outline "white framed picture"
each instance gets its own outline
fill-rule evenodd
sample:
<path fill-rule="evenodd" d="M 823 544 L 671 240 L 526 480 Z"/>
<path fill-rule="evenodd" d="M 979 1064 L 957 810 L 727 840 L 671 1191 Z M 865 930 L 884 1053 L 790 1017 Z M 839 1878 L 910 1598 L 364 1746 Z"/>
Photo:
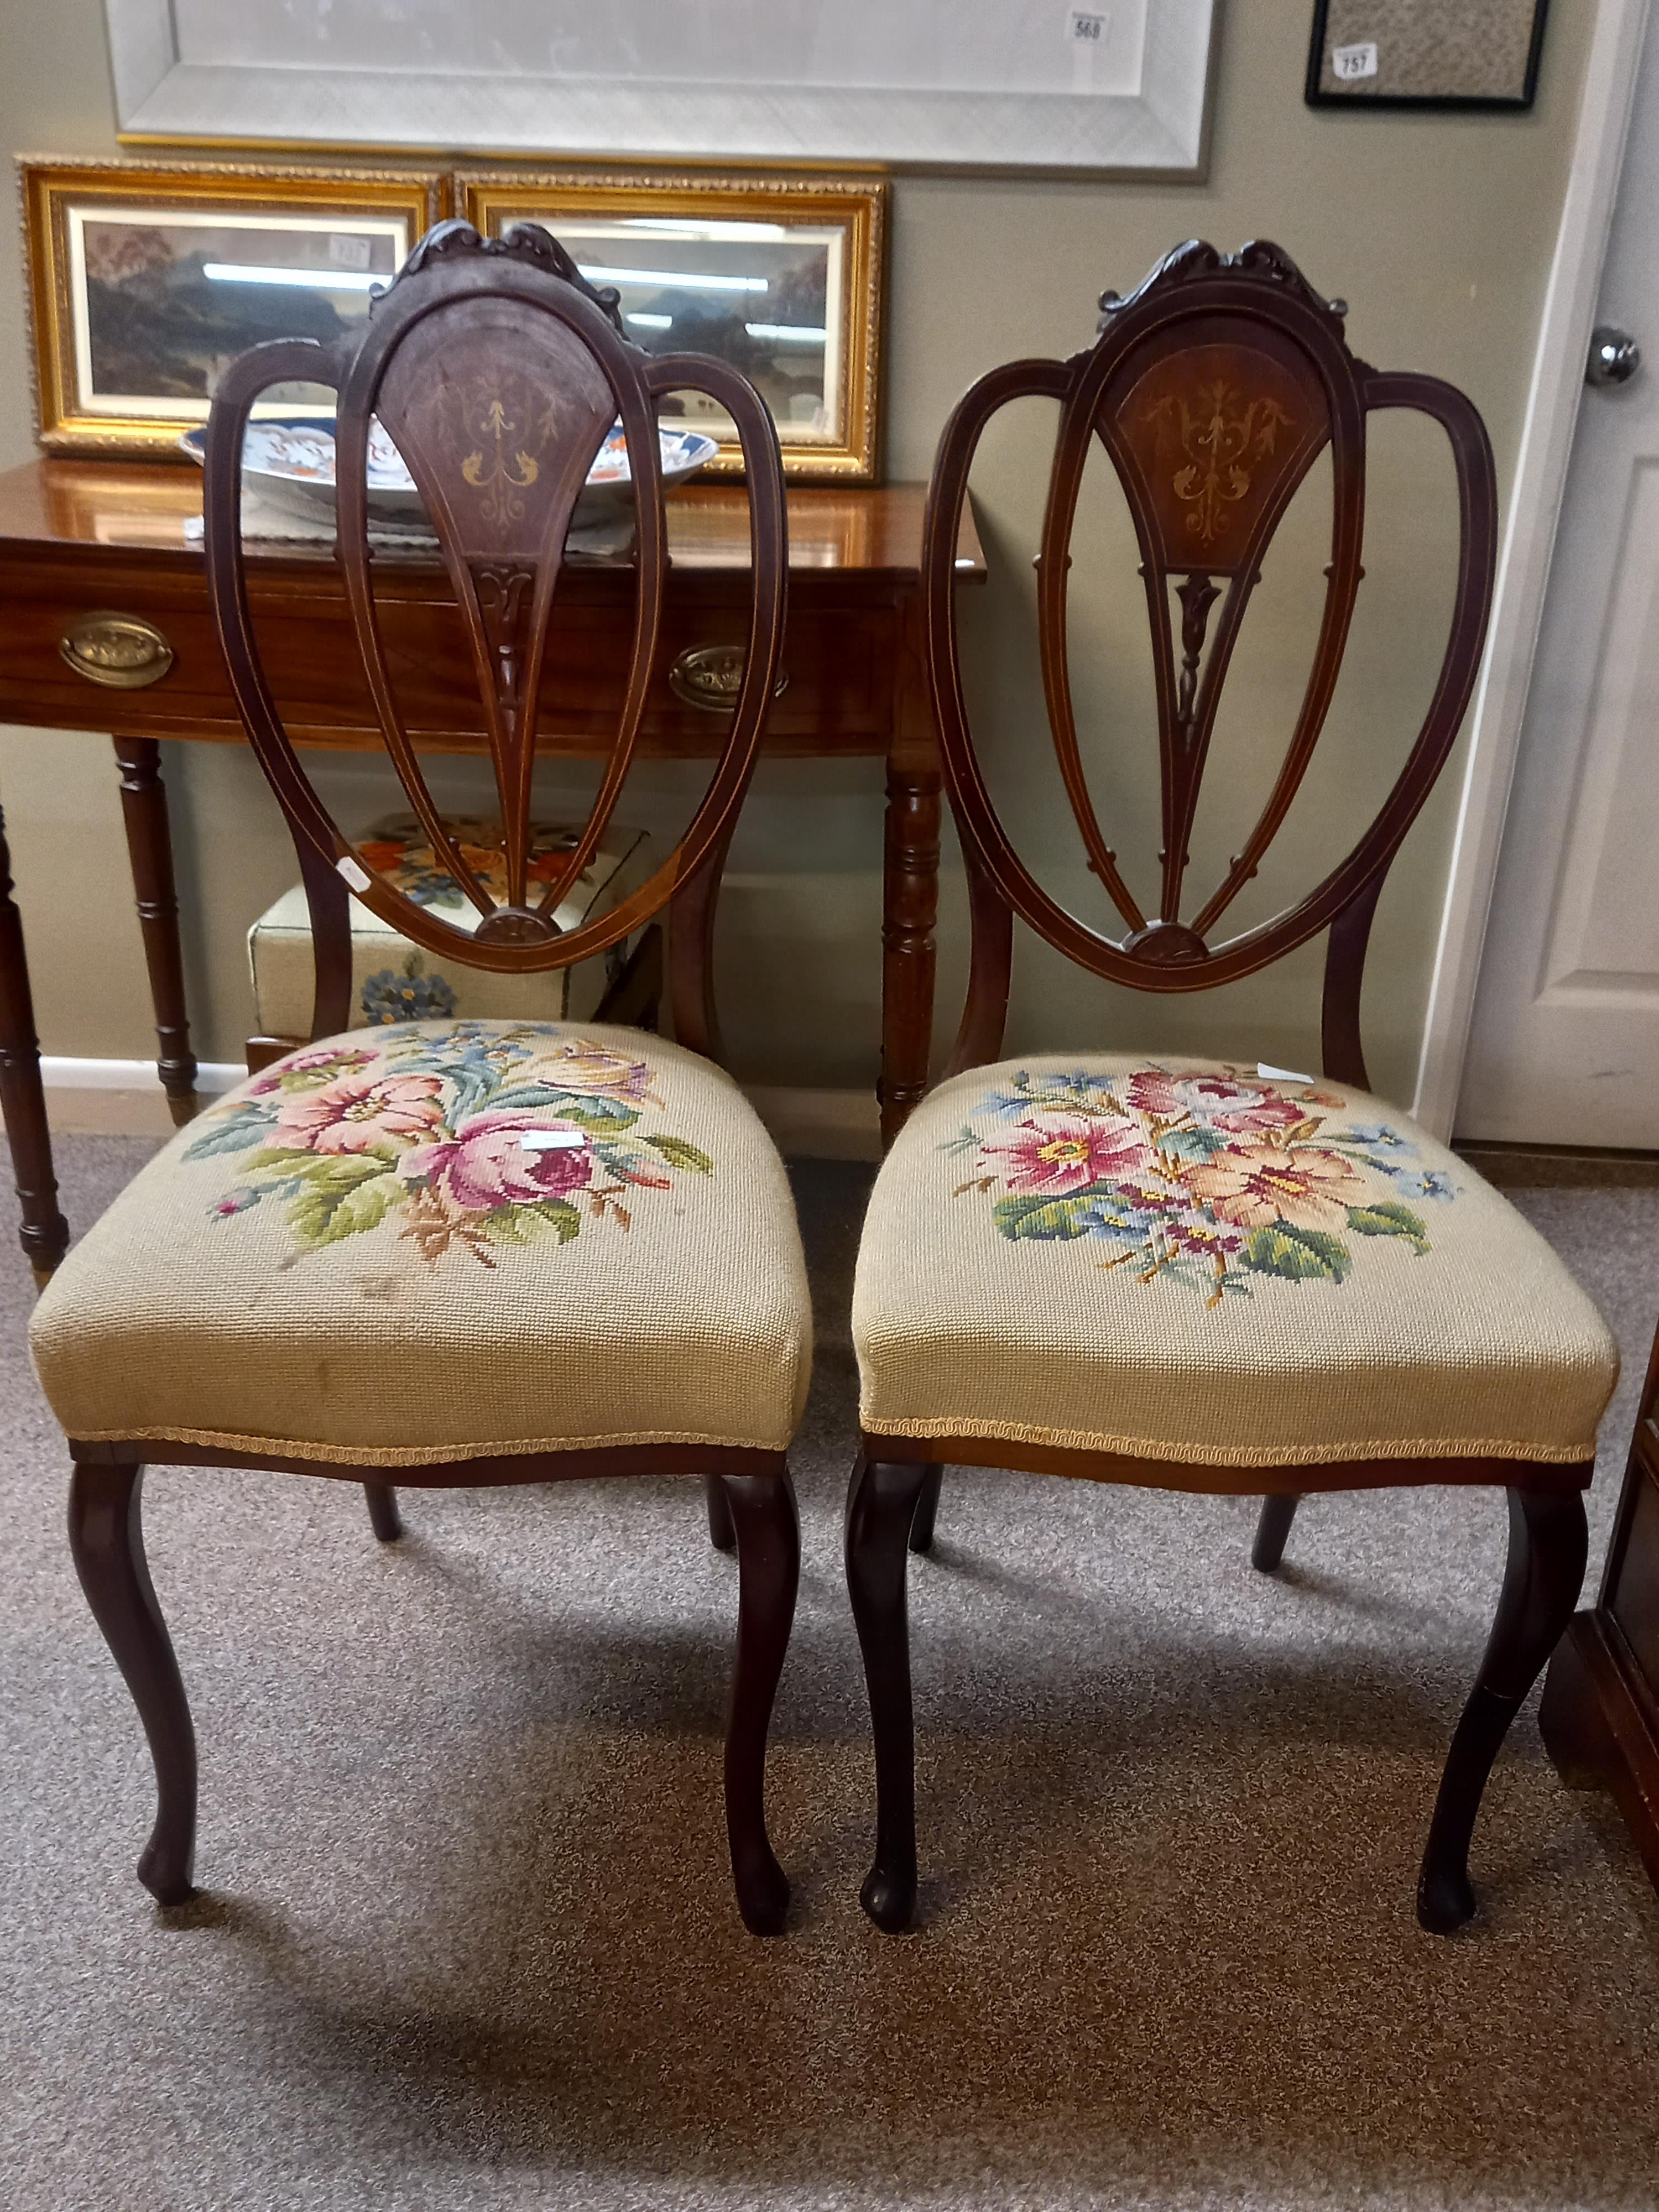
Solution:
<path fill-rule="evenodd" d="M 806 162 L 957 173 L 1202 175 L 1219 0 L 708 0 L 695 9 L 646 0 L 106 0 L 120 131 L 126 143 L 231 142 L 537 153 L 566 157 Z"/>

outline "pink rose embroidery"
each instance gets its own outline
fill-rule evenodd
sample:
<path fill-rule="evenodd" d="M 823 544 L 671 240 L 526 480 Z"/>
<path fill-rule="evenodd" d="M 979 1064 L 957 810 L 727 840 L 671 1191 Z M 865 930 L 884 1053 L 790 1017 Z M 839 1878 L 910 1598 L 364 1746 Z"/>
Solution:
<path fill-rule="evenodd" d="M 595 1162 L 587 1133 L 574 1124 L 524 1109 L 477 1113 L 460 1122 L 453 1138 L 415 1146 L 403 1153 L 397 1166 L 399 1175 L 410 1181 L 426 1180 L 447 1204 L 459 1213 L 489 1212 L 506 1206 L 561 1196 L 591 1182 Z M 566 1131 L 582 1140 L 579 1144 L 556 1149 L 529 1149 L 521 1142 L 525 1131 L 532 1130 Z"/>
<path fill-rule="evenodd" d="M 379 1046 L 338 1042 L 292 1052 L 210 1115 L 183 1154 L 195 1163 L 240 1156 L 238 1179 L 208 1197 L 212 1217 L 227 1224 L 260 1204 L 283 1214 L 295 1254 L 329 1249 L 393 1224 L 428 1266 L 458 1252 L 489 1268 L 507 1251 L 521 1261 L 533 1244 L 544 1267 L 580 1236 L 632 1231 L 634 1206 L 674 1189 L 684 1176 L 715 1176 L 716 1161 L 679 1130 L 639 1127 L 647 1110 L 662 1109 L 649 1061 L 555 1024 L 467 1022 L 398 1024 Z"/>
<path fill-rule="evenodd" d="M 314 1048 L 289 1054 L 274 1064 L 247 1086 L 247 1096 L 266 1096 L 286 1088 L 284 1078 L 321 1071 L 337 1075 L 373 1065 L 379 1056 L 371 1049 L 339 1049 L 336 1048 Z"/>
<path fill-rule="evenodd" d="M 346 1069 L 373 1065 L 380 1055 L 371 1048 L 348 1048 L 343 1050 L 332 1046 L 309 1048 L 288 1054 L 270 1071 L 274 1073 L 324 1069 Z"/>
<path fill-rule="evenodd" d="M 1263 1133 L 1292 1128 L 1309 1118 L 1307 1109 L 1301 1103 L 1281 1097 L 1261 1096 L 1247 1104 L 1225 1107 L 1206 1116 L 1211 1127 L 1230 1134 Z"/>
<path fill-rule="evenodd" d="M 436 1076 L 410 1073 L 371 1080 L 349 1075 L 317 1089 L 288 1095 L 277 1109 L 274 1134 L 278 1145 L 328 1153 L 364 1152 L 389 1143 L 401 1146 L 442 1122 L 441 1083 Z"/>
<path fill-rule="evenodd" d="M 1128 1085 L 1128 1101 L 1133 1110 L 1169 1124 L 1189 1118 L 1229 1133 L 1244 1133 L 1291 1128 L 1307 1117 L 1307 1107 L 1263 1083 L 1255 1084 L 1213 1076 L 1149 1070 L 1136 1073 Z"/>

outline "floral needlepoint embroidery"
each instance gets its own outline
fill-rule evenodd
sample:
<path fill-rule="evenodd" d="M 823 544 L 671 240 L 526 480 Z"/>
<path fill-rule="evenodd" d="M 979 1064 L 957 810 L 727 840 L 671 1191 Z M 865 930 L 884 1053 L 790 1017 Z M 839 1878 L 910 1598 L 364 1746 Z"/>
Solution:
<path fill-rule="evenodd" d="M 646 1109 L 661 1110 L 647 1064 L 547 1024 L 530 1023 L 505 1027 L 465 1022 L 401 1036 L 380 1048 L 317 1047 L 289 1055 L 259 1077 L 234 1104 L 214 1115 L 183 1155 L 187 1160 L 237 1155 L 240 1182 L 210 1202 L 214 1217 L 231 1221 L 260 1203 L 280 1202 L 297 1246 L 313 1249 L 376 1229 L 391 1218 L 431 1263 L 455 1246 L 488 1267 L 498 1249 L 550 1238 L 566 1244 L 591 1220 L 629 1231 L 634 1193 L 671 1190 L 675 1173 L 713 1174 L 710 1158 L 681 1136 L 638 1128 Z"/>
<path fill-rule="evenodd" d="M 410 955 L 401 970 L 387 968 L 366 978 L 360 991 L 360 1004 L 368 1026 L 448 1018 L 454 1013 L 457 1001 L 454 988 L 443 975 L 425 974 L 420 955 Z"/>
<path fill-rule="evenodd" d="M 419 906 L 455 908 L 458 926 L 471 927 L 475 916 L 459 883 L 440 859 L 415 817 L 389 820 L 359 846 L 364 863 Z M 499 820 L 480 816 L 446 817 L 446 826 L 461 859 L 496 904 L 507 899 L 508 877 L 505 830 Z M 557 880 L 578 841 L 578 833 L 567 826 L 538 822 L 529 830 L 529 881 L 539 886 Z M 440 1006 L 433 1011 L 442 1016 L 452 1009 Z"/>
<path fill-rule="evenodd" d="M 947 1152 L 972 1156 L 974 1172 L 956 1194 L 993 1195 L 992 1222 L 1008 1239 L 1071 1240 L 1093 1237 L 1118 1248 L 1103 1267 L 1133 1267 L 1143 1285 L 1164 1279 L 1202 1293 L 1209 1308 L 1253 1291 L 1252 1277 L 1342 1283 L 1354 1265 L 1348 1236 L 1404 1237 L 1419 1257 L 1431 1249 L 1424 1218 L 1394 1193 L 1435 1201 L 1455 1198 L 1457 1188 L 1444 1170 L 1422 1166 L 1414 1145 L 1388 1124 L 1331 1123 L 1344 1100 L 1310 1084 L 1286 1085 L 1231 1069 L 1212 1071 L 1146 1066 L 1123 1076 L 1074 1070 L 1017 1074 L 1012 1085 L 987 1092 Z"/>

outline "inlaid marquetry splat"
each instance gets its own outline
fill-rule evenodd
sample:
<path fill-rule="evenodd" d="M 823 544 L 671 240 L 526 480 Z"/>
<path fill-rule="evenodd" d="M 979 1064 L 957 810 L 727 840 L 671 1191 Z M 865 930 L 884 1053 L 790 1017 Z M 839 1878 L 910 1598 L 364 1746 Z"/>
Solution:
<path fill-rule="evenodd" d="M 489 520 L 520 519 L 525 510 L 521 494 L 536 483 L 540 465 L 524 441 L 544 444 L 552 425 L 544 409 L 538 434 L 531 427 L 527 392 L 522 392 L 519 408 L 509 416 L 507 402 L 491 380 L 479 380 L 462 404 L 467 429 L 481 431 L 481 442 L 462 460 L 461 470 L 465 482 L 481 492 L 481 513 Z"/>
<path fill-rule="evenodd" d="M 1142 418 L 1165 464 L 1175 459 L 1170 486 L 1184 511 L 1186 532 L 1206 550 L 1231 534 L 1235 521 L 1234 508 L 1249 497 L 1256 477 L 1273 457 L 1280 429 L 1290 430 L 1293 418 L 1275 399 L 1263 395 L 1250 397 L 1220 376 L 1191 392 L 1165 392 L 1146 404 Z"/>
<path fill-rule="evenodd" d="M 1152 526 L 1157 558 L 1166 570 L 1202 564 L 1215 573 L 1232 573 L 1244 562 L 1266 517 L 1276 517 L 1329 434 L 1328 405 L 1310 365 L 1255 345 L 1231 342 L 1203 345 L 1150 360 L 1133 380 L 1115 380 L 1104 398 L 1104 434 L 1120 468 L 1135 475 Z"/>

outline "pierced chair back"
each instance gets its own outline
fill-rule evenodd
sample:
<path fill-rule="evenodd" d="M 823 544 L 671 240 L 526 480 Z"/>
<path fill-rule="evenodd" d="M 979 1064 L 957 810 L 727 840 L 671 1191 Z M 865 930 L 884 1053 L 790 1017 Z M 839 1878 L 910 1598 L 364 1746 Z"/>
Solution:
<path fill-rule="evenodd" d="M 1455 387 L 1430 376 L 1380 372 L 1352 356 L 1344 341 L 1344 303 L 1321 299 L 1278 246 L 1253 241 L 1233 257 L 1193 240 L 1172 252 L 1127 298 L 1105 294 L 1097 343 L 1067 361 L 1019 360 L 981 376 L 949 418 L 936 462 L 925 532 L 924 586 L 928 673 L 969 882 L 974 941 L 969 995 L 950 1073 L 996 1058 L 1006 1018 L 1013 915 L 1079 964 L 1116 983 L 1156 992 L 1201 990 L 1248 975 L 1329 928 L 1322 1030 L 1326 1075 L 1367 1088 L 1358 1015 L 1366 940 L 1386 871 L 1445 763 L 1471 695 L 1485 640 L 1496 561 L 1496 490 L 1491 449 L 1478 411 Z M 1449 441 L 1459 497 L 1461 543 L 1451 625 L 1429 709 L 1379 813 L 1322 879 L 1290 907 L 1218 945 L 1210 939 L 1283 824 L 1327 723 L 1361 579 L 1368 415 L 1382 408 L 1416 409 L 1441 424 Z M 1057 400 L 1060 409 L 1036 564 L 1040 663 L 1049 731 L 1087 861 L 1126 925 L 1116 939 L 1076 919 L 1041 887 L 1012 847 L 988 792 L 970 726 L 959 665 L 953 558 L 971 465 L 988 424 L 1010 402 L 1035 395 Z M 1070 550 L 1085 462 L 1096 439 L 1109 458 L 1133 517 L 1150 617 L 1159 753 L 1162 840 L 1158 905 L 1149 915 L 1133 896 L 1090 794 L 1079 745 L 1066 653 Z M 1333 483 L 1330 562 L 1313 661 L 1285 754 L 1260 816 L 1217 886 L 1183 919 L 1189 841 L 1224 684 L 1263 559 L 1298 486 L 1328 446 Z"/>
<path fill-rule="evenodd" d="M 240 713 L 296 841 L 318 951 L 313 1036 L 347 1028 L 350 972 L 347 890 L 416 945 L 459 963 L 514 975 L 568 967 L 617 944 L 672 902 L 671 993 L 677 1036 L 694 1049 L 718 1056 L 708 951 L 719 872 L 763 734 L 781 649 L 787 585 L 787 523 L 779 443 L 768 410 L 746 380 L 721 362 L 690 355 L 651 357 L 625 338 L 615 291 L 593 287 L 547 231 L 526 222 L 493 240 L 456 219 L 427 234 L 356 333 L 331 347 L 305 338 L 259 345 L 233 363 L 216 391 L 205 440 L 204 541 L 211 605 Z M 383 744 L 434 854 L 479 915 L 476 932 L 459 929 L 380 876 L 336 822 L 307 774 L 265 677 L 250 610 L 241 526 L 241 451 L 251 409 L 270 386 L 296 381 L 334 387 L 338 552 L 352 625 Z M 656 404 L 669 392 L 705 392 L 737 425 L 749 487 L 752 596 L 744 675 L 723 748 L 684 834 L 651 877 L 619 905 L 564 933 L 554 917 L 601 844 L 635 756 L 656 667 L 667 556 Z M 457 843 L 433 796 L 403 714 L 374 592 L 368 496 L 371 425 L 377 421 L 403 456 L 434 529 L 467 637 L 504 831 L 507 885 L 499 900 Z M 634 626 L 620 710 L 588 818 L 552 881 L 532 883 L 532 787 L 562 562 L 575 505 L 601 444 L 618 420 L 626 436 L 636 526 Z"/>

